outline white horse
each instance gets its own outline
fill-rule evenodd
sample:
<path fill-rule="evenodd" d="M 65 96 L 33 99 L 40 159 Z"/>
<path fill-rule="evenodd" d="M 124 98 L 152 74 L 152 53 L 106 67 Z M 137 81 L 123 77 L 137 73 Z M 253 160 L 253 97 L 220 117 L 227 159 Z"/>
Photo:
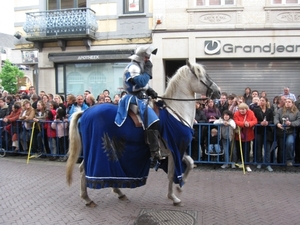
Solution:
<path fill-rule="evenodd" d="M 97 205 L 89 198 L 87 191 L 87 187 L 99 189 L 102 188 L 111 187 L 121 200 L 127 199 L 120 189 L 125 187 L 129 188 L 133 188 L 141 186 L 145 184 L 150 168 L 150 155 L 149 148 L 144 141 L 144 133 L 142 128 L 135 127 L 129 116 L 122 127 L 117 127 L 114 123 L 114 119 L 117 106 L 110 104 L 101 104 L 90 108 L 83 112 L 76 113 L 71 120 L 69 138 L 70 138 L 69 155 L 67 163 L 67 183 L 70 185 L 72 181 L 73 168 L 79 156 L 82 145 L 83 149 L 83 161 L 79 167 L 81 175 L 81 196 L 85 201 L 87 206 L 93 207 Z M 159 105 L 159 114 L 161 129 L 161 139 L 162 154 L 167 156 L 164 170 L 167 172 L 169 181 L 167 197 L 173 201 L 173 205 L 178 206 L 182 204 L 180 199 L 173 193 L 173 182 L 179 184 L 178 190 L 181 191 L 181 187 L 185 183 L 189 173 L 193 167 L 193 160 L 185 152 L 191 140 L 195 113 L 195 93 L 199 93 L 208 97 L 216 98 L 220 98 L 220 89 L 206 73 L 202 65 L 198 64 L 191 65 L 188 61 L 186 66 L 182 66 L 169 81 L 165 92 L 162 97 L 163 103 Z M 142 171 L 143 174 L 134 175 L 136 171 Z M 184 170 L 182 162 L 187 166 Z M 138 146 L 136 151 L 133 146 Z M 135 166 L 139 168 L 132 168 Z"/>

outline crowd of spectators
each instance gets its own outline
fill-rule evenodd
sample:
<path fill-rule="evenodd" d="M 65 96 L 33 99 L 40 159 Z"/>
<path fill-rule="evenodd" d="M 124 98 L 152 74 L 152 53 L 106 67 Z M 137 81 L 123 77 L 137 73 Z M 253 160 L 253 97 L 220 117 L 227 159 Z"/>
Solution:
<path fill-rule="evenodd" d="M 65 161 L 69 143 L 68 136 L 68 131 L 69 123 L 73 113 L 79 111 L 83 111 L 96 104 L 110 103 L 111 104 L 118 104 L 122 94 L 115 94 L 112 101 L 109 90 L 105 90 L 95 98 L 91 92 L 87 90 L 81 95 L 75 96 L 71 94 L 67 95 L 65 100 L 64 96 L 56 94 L 56 95 L 42 91 L 37 95 L 34 86 L 31 86 L 28 93 L 24 92 L 20 94 L 12 95 L 6 92 L 0 93 L 0 112 L 2 139 L 2 145 L 16 153 L 21 153 L 28 154 L 28 151 L 37 157 L 47 157 L 51 160 Z"/>
<path fill-rule="evenodd" d="M 259 92 L 248 87 L 242 95 L 222 93 L 220 99 L 209 99 L 196 102 L 196 111 L 194 129 L 194 136 L 191 147 L 191 154 L 193 159 L 197 161 L 205 161 L 210 160 L 215 156 L 221 156 L 219 159 L 225 163 L 220 168 L 235 168 L 240 165 L 241 161 L 245 162 L 247 171 L 251 172 L 250 164 L 255 164 L 258 170 L 265 164 L 267 170 L 271 172 L 273 171 L 271 164 L 276 163 L 291 166 L 300 164 L 300 148 L 299 144 L 300 118 L 300 96 L 296 99 L 295 95 L 291 93 L 288 87 L 285 87 L 282 93 L 277 96 L 270 102 L 265 91 Z M 220 151 L 218 144 L 223 149 Z M 201 96 L 205 99 L 205 96 Z"/>
<path fill-rule="evenodd" d="M 191 154 L 193 159 L 203 161 L 211 159 L 211 156 L 222 154 L 223 169 L 230 167 L 234 168 L 243 160 L 246 164 L 247 171 L 251 171 L 250 163 L 255 163 L 259 170 L 264 164 L 269 172 L 273 171 L 271 164 L 276 163 L 286 164 L 288 166 L 295 164 L 300 164 L 300 152 L 299 139 L 300 128 L 300 96 L 296 99 L 295 95 L 289 92 L 289 88 L 285 87 L 283 92 L 269 101 L 265 91 L 259 92 L 248 87 L 242 95 L 222 93 L 220 99 L 207 99 L 196 102 L 196 110 L 193 140 L 191 144 Z M 111 97 L 109 90 L 104 90 L 95 97 L 88 89 L 84 91 L 82 95 L 75 96 L 71 94 L 67 95 L 65 100 L 63 95 L 47 93 L 41 90 L 38 95 L 32 85 L 27 93 L 12 95 L 6 92 L 0 93 L 0 119 L 2 119 L 2 145 L 9 145 L 15 153 L 28 153 L 29 149 L 37 157 L 49 157 L 49 160 L 65 160 L 68 149 L 68 126 L 74 112 L 83 111 L 92 106 L 106 103 L 117 104 L 126 91 Z M 276 155 L 274 150 L 276 146 Z"/>

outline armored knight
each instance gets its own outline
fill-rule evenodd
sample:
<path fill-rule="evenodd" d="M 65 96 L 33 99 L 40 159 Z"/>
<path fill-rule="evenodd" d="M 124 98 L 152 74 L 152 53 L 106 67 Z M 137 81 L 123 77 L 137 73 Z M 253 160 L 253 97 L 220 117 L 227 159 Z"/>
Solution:
<path fill-rule="evenodd" d="M 120 128 L 126 119 L 128 114 L 128 110 L 131 109 L 140 116 L 143 127 L 146 133 L 146 142 L 149 146 L 151 155 L 151 160 L 153 161 L 162 159 L 159 142 L 159 119 L 152 108 L 148 104 L 149 96 L 154 99 L 158 98 L 157 97 L 157 93 L 150 87 L 148 83 L 151 78 L 152 80 L 152 64 L 150 60 L 151 53 L 152 54 L 156 55 L 157 49 L 151 45 L 147 45 L 138 47 L 133 55 L 129 57 L 132 61 L 126 67 L 124 72 L 123 83 L 124 89 L 129 93 L 122 97 L 119 102 L 117 114 L 115 120 L 115 122 Z"/>

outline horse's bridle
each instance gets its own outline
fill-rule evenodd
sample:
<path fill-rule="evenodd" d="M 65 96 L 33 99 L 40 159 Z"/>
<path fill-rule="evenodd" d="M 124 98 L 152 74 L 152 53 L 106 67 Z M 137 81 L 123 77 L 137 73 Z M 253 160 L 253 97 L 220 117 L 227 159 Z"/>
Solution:
<path fill-rule="evenodd" d="M 206 78 L 209 82 L 209 84 L 207 84 L 201 80 L 200 81 L 207 89 L 206 93 L 206 97 L 204 98 L 199 98 L 187 99 L 183 99 L 169 98 L 158 96 L 157 97 L 161 99 L 171 100 L 182 101 L 198 101 L 210 99 L 213 94 L 213 89 L 211 87 L 214 83 L 211 79 L 207 73 L 206 74 Z M 190 70 L 195 77 L 197 78 L 197 76 L 194 71 L 193 72 L 190 68 Z M 209 93 L 210 91 L 210 95 Z"/>

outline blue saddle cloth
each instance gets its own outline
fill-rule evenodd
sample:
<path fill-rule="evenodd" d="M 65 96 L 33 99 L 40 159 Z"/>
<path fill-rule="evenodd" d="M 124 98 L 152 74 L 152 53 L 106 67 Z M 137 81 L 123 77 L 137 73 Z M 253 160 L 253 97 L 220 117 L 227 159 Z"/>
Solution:
<path fill-rule="evenodd" d="M 133 188 L 145 185 L 149 173 L 150 163 L 150 154 L 148 145 L 145 142 L 143 129 L 141 127 L 137 128 L 131 119 L 128 119 L 124 122 L 122 127 L 118 127 L 114 122 L 115 117 L 117 110 L 117 106 L 107 103 L 102 104 L 91 107 L 84 112 L 80 121 L 80 130 L 82 138 L 84 165 L 86 174 L 87 184 L 88 187 L 97 189 L 109 187 L 126 188 Z"/>
<path fill-rule="evenodd" d="M 167 143 L 168 147 L 173 155 L 175 166 L 174 183 L 178 184 L 183 187 L 182 175 L 185 170 L 185 165 L 182 160 L 184 152 L 186 151 L 192 139 L 193 133 L 193 129 L 183 124 L 173 117 L 168 111 L 164 109 L 159 109 L 159 117 L 161 122 L 160 125 L 160 133 L 163 138 Z M 160 167 L 167 173 L 167 159 L 161 163 Z"/>
<path fill-rule="evenodd" d="M 104 104 L 96 105 L 87 109 L 81 117 L 79 125 L 82 139 L 84 163 L 87 183 L 88 187 L 97 189 L 110 187 L 123 188 L 135 188 L 145 185 L 149 173 L 150 165 L 150 155 L 149 146 L 145 143 L 144 130 L 140 127 L 135 127 L 131 118 L 127 118 L 120 128 L 114 122 L 117 111 L 117 106 L 105 102 Z M 175 163 L 175 173 L 174 182 L 183 185 L 182 180 L 182 173 L 184 169 L 182 162 L 182 157 L 192 138 L 192 129 L 182 124 L 164 109 L 161 109 L 159 115 L 161 127 L 160 128 L 161 135 L 167 142 L 168 146 L 172 152 Z M 162 162 L 163 166 L 167 162 Z"/>

